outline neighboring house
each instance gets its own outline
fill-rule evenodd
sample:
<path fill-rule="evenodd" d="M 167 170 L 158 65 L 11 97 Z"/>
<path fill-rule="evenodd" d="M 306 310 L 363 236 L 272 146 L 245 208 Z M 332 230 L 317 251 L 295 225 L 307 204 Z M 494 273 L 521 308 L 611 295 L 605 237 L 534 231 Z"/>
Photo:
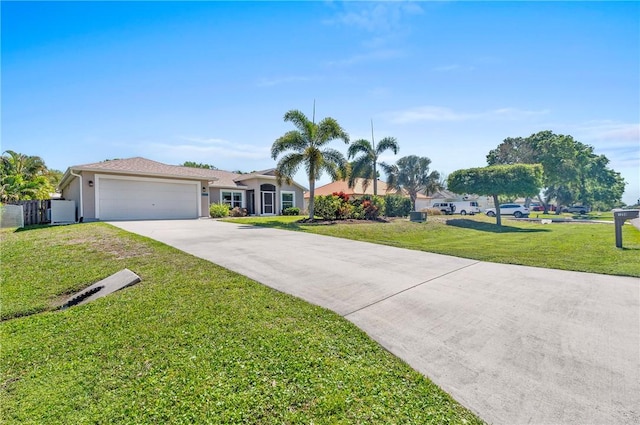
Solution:
<path fill-rule="evenodd" d="M 263 215 L 273 215 L 290 205 L 302 208 L 304 187 L 297 184 L 277 186 L 273 169 L 245 175 L 223 171 L 170 165 L 139 157 L 74 166 L 67 169 L 59 185 L 63 199 L 76 201 L 77 219 L 86 221 L 105 220 L 172 219 L 207 217 L 210 203 L 226 203 L 233 207 L 238 206 L 247 209 L 250 214 Z"/>
<path fill-rule="evenodd" d="M 362 184 L 364 179 L 356 179 L 353 188 L 349 188 L 347 180 L 340 180 L 315 188 L 314 195 L 319 196 L 332 195 L 330 194 L 342 192 L 349 196 L 352 199 L 361 197 L 365 195 L 373 195 L 373 181 L 370 181 L 365 191 Z M 398 193 L 395 189 L 391 189 L 385 182 L 378 180 L 377 183 L 378 195 L 381 196 L 389 195 Z M 418 194 L 416 202 L 416 209 L 419 210 L 427 207 L 427 202 L 429 198 L 422 194 Z M 310 196 L 308 191 L 304 193 L 305 203 L 305 209 L 307 209 Z M 409 196 L 402 192 L 403 196 Z"/>

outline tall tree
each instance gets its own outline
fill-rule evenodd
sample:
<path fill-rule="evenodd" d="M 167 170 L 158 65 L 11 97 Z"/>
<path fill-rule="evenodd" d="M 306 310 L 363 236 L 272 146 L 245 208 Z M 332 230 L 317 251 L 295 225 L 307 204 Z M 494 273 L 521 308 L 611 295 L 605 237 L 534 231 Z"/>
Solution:
<path fill-rule="evenodd" d="M 399 191 L 403 190 L 407 192 L 411 200 L 413 210 L 415 211 L 416 207 L 416 201 L 418 193 L 423 192 L 438 182 L 440 178 L 440 174 L 436 171 L 430 171 L 431 160 L 427 157 L 419 157 L 411 154 L 400 159 L 393 165 L 389 165 L 385 163 L 380 164 L 388 177 L 388 186 Z"/>
<path fill-rule="evenodd" d="M 377 196 L 377 185 L 378 173 L 377 169 L 379 158 L 385 151 L 391 151 L 396 155 L 399 150 L 399 146 L 395 138 L 391 137 L 386 137 L 380 140 L 377 145 L 374 140 L 373 125 L 373 120 L 371 123 L 372 137 L 371 142 L 365 139 L 359 139 L 353 142 L 348 149 L 348 159 L 355 158 L 351 165 L 351 169 L 348 181 L 349 188 L 354 188 L 357 177 L 363 179 L 363 190 L 366 191 L 370 180 L 373 180 L 373 193 Z"/>
<path fill-rule="evenodd" d="M 526 138 L 507 138 L 495 149 L 489 152 L 487 159 L 488 165 L 524 163 L 541 163 L 543 168 L 543 181 L 544 197 L 539 197 L 546 210 L 550 200 L 555 199 L 559 205 L 568 205 L 575 202 L 590 203 L 600 203 L 604 205 L 613 206 L 620 200 L 624 191 L 625 182 L 619 174 L 607 167 L 608 161 L 607 157 L 595 155 L 593 147 L 574 140 L 572 136 L 557 134 L 547 130 L 533 134 Z"/>
<path fill-rule="evenodd" d="M 182 166 L 186 167 L 195 168 L 200 168 L 205 169 L 216 170 L 218 169 L 214 165 L 202 163 L 197 163 L 193 161 L 187 161 L 182 164 Z"/>
<path fill-rule="evenodd" d="M 47 199 L 54 190 L 46 175 L 47 173 L 47 168 L 43 160 L 38 156 L 30 156 L 10 150 L 6 150 L 0 158 L 0 199 L 3 201 L 11 201 L 35 199 Z"/>
<path fill-rule="evenodd" d="M 309 202 L 309 219 L 313 220 L 315 209 L 315 183 L 326 171 L 334 181 L 345 174 L 347 162 L 341 152 L 325 146 L 334 140 L 339 139 L 349 144 L 349 136 L 334 118 L 328 117 L 323 119 L 316 125 L 315 120 L 315 105 L 313 119 L 309 120 L 300 110 L 291 110 L 284 114 L 284 121 L 292 123 L 297 129 L 286 133 L 274 142 L 271 149 L 271 155 L 274 160 L 284 153 L 277 163 L 276 170 L 277 183 L 282 185 L 282 181 L 291 182 L 295 173 L 299 170 L 301 166 L 305 169 L 309 182 L 310 197 Z"/>
<path fill-rule="evenodd" d="M 542 167 L 538 164 L 515 164 L 511 165 L 498 165 L 481 168 L 475 168 L 458 170 L 450 174 L 448 178 L 448 188 L 457 193 L 474 193 L 479 195 L 492 196 L 496 207 L 497 226 L 501 226 L 501 217 L 498 197 L 502 195 L 511 196 L 533 196 L 539 191 L 542 184 Z"/>

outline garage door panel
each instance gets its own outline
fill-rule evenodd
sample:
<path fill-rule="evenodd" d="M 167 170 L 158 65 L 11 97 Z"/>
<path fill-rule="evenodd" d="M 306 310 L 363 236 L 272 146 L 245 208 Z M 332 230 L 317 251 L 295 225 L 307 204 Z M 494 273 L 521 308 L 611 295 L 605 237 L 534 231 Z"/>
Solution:
<path fill-rule="evenodd" d="M 187 182 L 172 182 L 162 181 L 101 178 L 99 182 L 98 208 L 100 220 L 144 219 L 198 218 L 199 190 L 199 183 Z"/>

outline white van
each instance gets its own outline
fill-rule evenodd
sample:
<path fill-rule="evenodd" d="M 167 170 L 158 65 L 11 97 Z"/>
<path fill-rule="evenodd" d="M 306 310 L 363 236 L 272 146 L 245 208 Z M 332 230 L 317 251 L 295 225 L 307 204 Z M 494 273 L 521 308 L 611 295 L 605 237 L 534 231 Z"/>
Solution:
<path fill-rule="evenodd" d="M 475 201 L 458 201 L 453 203 L 455 206 L 455 213 L 458 213 L 462 215 L 466 215 L 468 214 L 473 215 L 481 212 L 478 203 Z"/>

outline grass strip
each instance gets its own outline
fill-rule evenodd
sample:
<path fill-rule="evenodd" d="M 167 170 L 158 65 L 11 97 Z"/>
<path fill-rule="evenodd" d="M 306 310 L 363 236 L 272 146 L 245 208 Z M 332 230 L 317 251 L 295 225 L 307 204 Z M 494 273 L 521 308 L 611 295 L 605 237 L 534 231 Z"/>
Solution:
<path fill-rule="evenodd" d="M 388 223 L 370 222 L 317 224 L 297 223 L 302 217 L 248 217 L 225 220 L 231 222 L 313 233 L 375 243 L 484 261 L 605 274 L 640 277 L 640 231 L 632 225 L 623 226 L 623 249 L 615 248 L 615 229 L 613 224 L 593 223 L 560 223 L 544 224 L 533 222 L 505 219 L 501 227 L 495 226 L 495 219 L 481 215 L 471 216 L 429 216 L 426 223 L 414 223 L 404 219 L 395 219 Z"/>
<path fill-rule="evenodd" d="M 264 286 L 242 276 L 159 243 L 98 223 L 60 227 L 40 228 L 17 232 L 2 232 L 2 266 L 0 299 L 4 321 L 0 325 L 0 400 L 2 424 L 98 424 L 121 423 L 152 424 L 310 424 L 403 424 L 473 424 L 482 422 L 426 378 L 389 353 L 340 316 Z M 54 311 L 61 297 L 125 267 L 141 276 L 142 283 L 87 304 L 62 311 Z"/>

